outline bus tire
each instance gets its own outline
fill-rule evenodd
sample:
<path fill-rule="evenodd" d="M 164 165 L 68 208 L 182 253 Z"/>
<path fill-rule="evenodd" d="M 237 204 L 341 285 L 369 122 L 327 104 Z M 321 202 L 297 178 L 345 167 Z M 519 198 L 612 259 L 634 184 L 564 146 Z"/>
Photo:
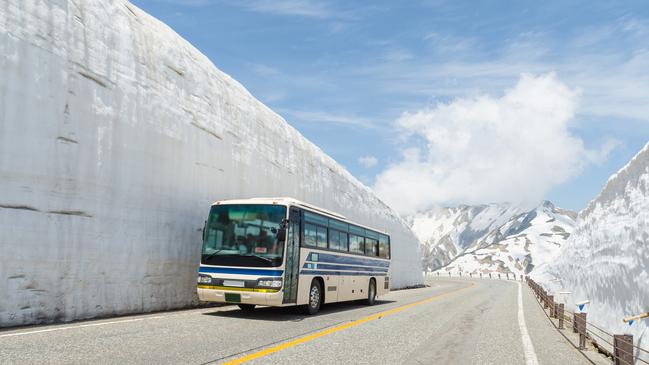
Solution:
<path fill-rule="evenodd" d="M 377 297 L 376 290 L 376 282 L 374 278 L 373 277 L 370 281 L 368 289 L 368 297 L 366 301 L 366 304 L 370 306 L 374 305 L 376 301 L 376 295 Z"/>
<path fill-rule="evenodd" d="M 309 291 L 309 301 L 306 307 L 306 314 L 312 315 L 317 313 L 321 307 L 322 297 L 322 288 L 320 283 L 317 279 L 313 279 Z"/>
<path fill-rule="evenodd" d="M 253 304 L 238 304 L 238 307 L 242 310 L 248 312 L 253 311 L 255 307 L 255 305 Z"/>

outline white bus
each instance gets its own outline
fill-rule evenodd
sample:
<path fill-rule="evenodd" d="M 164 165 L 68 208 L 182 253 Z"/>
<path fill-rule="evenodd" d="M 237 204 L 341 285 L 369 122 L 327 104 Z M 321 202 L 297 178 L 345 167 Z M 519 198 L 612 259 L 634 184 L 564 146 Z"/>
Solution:
<path fill-rule="evenodd" d="M 198 277 L 198 297 L 203 301 L 238 304 L 242 310 L 253 310 L 256 305 L 271 306 L 283 306 L 304 305 L 308 314 L 317 313 L 323 303 L 357 300 L 365 300 L 367 304 L 373 305 L 377 296 L 386 294 L 390 288 L 390 238 L 387 233 L 350 222 L 344 216 L 289 198 L 255 198 L 255 199 L 220 201 L 213 204 L 204 228 L 202 253 Z"/>

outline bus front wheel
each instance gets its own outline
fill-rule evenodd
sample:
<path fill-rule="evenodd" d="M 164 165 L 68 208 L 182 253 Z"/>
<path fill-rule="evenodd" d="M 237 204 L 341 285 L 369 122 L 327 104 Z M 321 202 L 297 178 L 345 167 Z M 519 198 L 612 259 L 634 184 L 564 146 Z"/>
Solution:
<path fill-rule="evenodd" d="M 368 299 L 366 300 L 366 304 L 371 306 L 375 304 L 376 298 L 376 283 L 374 279 L 371 279 L 369 284 L 368 293 Z"/>
<path fill-rule="evenodd" d="M 322 295 L 322 289 L 319 281 L 314 279 L 311 284 L 309 291 L 309 301 L 306 309 L 306 313 L 310 315 L 316 314 L 319 310 L 321 305 Z"/>

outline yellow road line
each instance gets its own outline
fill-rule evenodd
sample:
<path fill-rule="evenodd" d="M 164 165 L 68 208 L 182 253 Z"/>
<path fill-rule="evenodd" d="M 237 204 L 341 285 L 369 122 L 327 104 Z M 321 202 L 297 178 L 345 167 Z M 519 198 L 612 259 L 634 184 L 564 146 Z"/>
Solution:
<path fill-rule="evenodd" d="M 472 283 L 468 286 L 464 287 L 440 294 L 428 298 L 423 300 L 372 315 L 341 325 L 334 327 L 291 341 L 272 347 L 226 362 L 224 365 L 233 365 L 240 364 L 259 358 L 281 351 L 285 349 L 317 339 L 342 330 L 357 326 L 364 323 L 389 315 L 394 314 L 419 305 L 437 300 L 458 291 L 473 287 L 476 284 Z"/>

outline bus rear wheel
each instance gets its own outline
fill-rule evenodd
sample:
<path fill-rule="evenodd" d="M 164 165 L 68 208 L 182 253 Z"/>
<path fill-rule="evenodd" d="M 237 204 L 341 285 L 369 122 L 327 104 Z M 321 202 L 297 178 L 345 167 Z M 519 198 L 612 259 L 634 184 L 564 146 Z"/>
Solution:
<path fill-rule="evenodd" d="M 253 311 L 256 305 L 252 304 L 238 304 L 238 306 L 241 310 L 246 311 Z"/>
<path fill-rule="evenodd" d="M 309 301 L 306 307 L 306 313 L 310 315 L 316 314 L 319 310 L 321 306 L 322 296 L 322 289 L 319 281 L 314 279 L 311 284 L 309 291 Z"/>
<path fill-rule="evenodd" d="M 371 279 L 369 284 L 368 293 L 368 297 L 366 301 L 366 304 L 370 306 L 374 305 L 376 300 L 376 283 L 374 279 Z"/>

